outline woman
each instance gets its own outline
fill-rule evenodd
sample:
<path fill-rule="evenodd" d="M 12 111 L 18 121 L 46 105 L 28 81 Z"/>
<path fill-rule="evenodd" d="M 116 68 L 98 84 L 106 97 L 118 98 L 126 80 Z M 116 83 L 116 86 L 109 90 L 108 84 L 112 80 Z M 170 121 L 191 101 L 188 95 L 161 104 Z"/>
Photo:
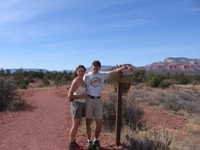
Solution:
<path fill-rule="evenodd" d="M 76 142 L 76 136 L 78 129 L 80 125 L 81 119 L 83 117 L 85 117 L 85 111 L 86 105 L 85 101 L 86 97 L 86 86 L 83 80 L 83 77 L 86 71 L 86 68 L 82 65 L 80 65 L 76 68 L 75 73 L 75 77 L 72 83 L 68 93 L 68 98 L 71 104 L 72 123 L 72 126 L 70 132 L 70 139 L 69 150 L 76 150 L 80 149 L 80 147 Z"/>

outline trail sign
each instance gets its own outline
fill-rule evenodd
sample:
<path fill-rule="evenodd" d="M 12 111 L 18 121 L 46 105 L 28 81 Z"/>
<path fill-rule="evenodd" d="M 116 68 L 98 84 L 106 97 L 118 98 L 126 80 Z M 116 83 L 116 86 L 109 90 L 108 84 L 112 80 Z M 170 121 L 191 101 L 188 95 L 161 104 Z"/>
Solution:
<path fill-rule="evenodd" d="M 121 78 L 122 80 L 123 74 L 122 72 L 119 72 L 119 79 L 120 79 L 118 83 L 117 90 L 117 104 L 116 119 L 116 144 L 118 147 L 121 143 L 120 142 L 121 133 L 122 119 L 121 121 L 122 117 L 122 82 L 120 82 Z"/>

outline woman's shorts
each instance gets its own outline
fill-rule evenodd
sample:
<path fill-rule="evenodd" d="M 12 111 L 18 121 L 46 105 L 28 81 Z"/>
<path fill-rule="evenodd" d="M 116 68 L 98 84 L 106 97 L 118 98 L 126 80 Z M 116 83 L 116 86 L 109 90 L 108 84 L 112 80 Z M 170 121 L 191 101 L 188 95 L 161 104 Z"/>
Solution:
<path fill-rule="evenodd" d="M 75 101 L 72 101 L 71 104 L 71 114 L 73 118 L 80 118 L 85 117 L 86 109 L 86 103 L 79 102 Z"/>

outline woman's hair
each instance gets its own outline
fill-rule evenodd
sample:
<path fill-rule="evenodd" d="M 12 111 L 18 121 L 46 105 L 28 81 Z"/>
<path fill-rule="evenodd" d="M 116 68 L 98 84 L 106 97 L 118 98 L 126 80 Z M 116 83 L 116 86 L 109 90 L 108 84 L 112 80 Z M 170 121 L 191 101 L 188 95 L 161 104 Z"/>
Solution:
<path fill-rule="evenodd" d="M 77 73 L 78 69 L 82 68 L 86 73 L 86 69 L 84 65 L 80 65 L 76 67 L 75 72 L 75 77 L 77 77 Z"/>

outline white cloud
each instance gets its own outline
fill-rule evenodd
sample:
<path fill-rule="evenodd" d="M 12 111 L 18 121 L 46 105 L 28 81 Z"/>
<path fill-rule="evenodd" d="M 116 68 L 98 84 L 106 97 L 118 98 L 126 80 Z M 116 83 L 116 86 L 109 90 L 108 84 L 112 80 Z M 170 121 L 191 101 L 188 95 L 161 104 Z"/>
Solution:
<path fill-rule="evenodd" d="M 47 0 L 9 0 L 0 2 L 0 39 L 1 43 L 7 43 L 22 44 L 35 43 L 41 42 L 41 44 L 48 42 L 52 42 L 53 39 L 59 38 L 62 40 L 70 38 L 73 40 L 73 38 L 80 37 L 97 34 L 100 32 L 109 32 L 113 30 L 117 30 L 136 26 L 145 24 L 147 21 L 138 16 L 137 11 L 133 16 L 131 11 L 125 12 L 120 12 L 115 13 L 111 12 L 103 14 L 99 13 L 96 17 L 93 13 L 93 15 L 89 15 L 88 13 L 94 12 L 100 10 L 105 7 L 109 6 L 127 4 L 132 2 L 136 0 L 98 0 L 94 2 L 93 0 L 72 0 L 68 1 L 64 0 L 57 0 L 53 1 Z M 60 19 L 56 20 L 55 13 L 64 10 L 64 14 L 58 14 L 63 15 Z M 77 14 L 77 10 L 86 13 L 86 14 Z M 42 19 L 41 18 L 46 15 L 49 16 Z M 85 22 L 85 18 L 89 20 Z M 66 36 L 64 39 L 62 37 Z"/>
<path fill-rule="evenodd" d="M 63 0 L 56 1 L 42 0 L 8 0 L 5 2 L 0 2 L 0 24 L 10 23 L 17 22 L 27 21 L 32 18 L 60 9 L 63 9 L 65 6 L 66 2 Z M 69 3 L 68 3 L 66 4 L 71 4 Z"/>

